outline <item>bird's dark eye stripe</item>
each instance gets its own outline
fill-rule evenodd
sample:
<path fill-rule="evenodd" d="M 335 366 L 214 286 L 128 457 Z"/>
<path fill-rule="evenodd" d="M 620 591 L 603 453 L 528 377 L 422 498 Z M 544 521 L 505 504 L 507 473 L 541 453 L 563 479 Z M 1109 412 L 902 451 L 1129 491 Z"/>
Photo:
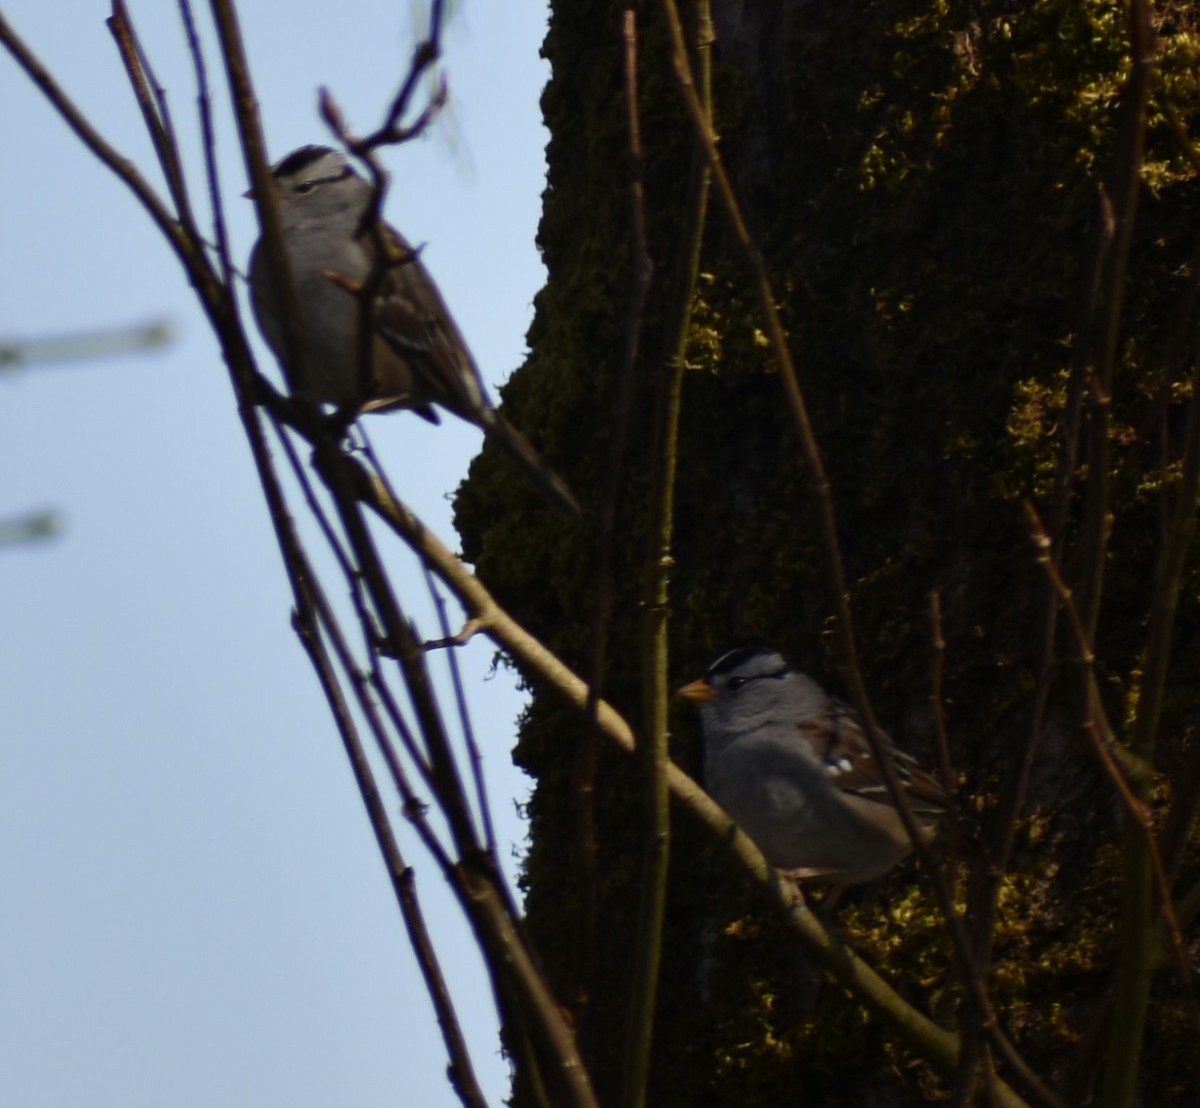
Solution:
<path fill-rule="evenodd" d="M 297 185 L 297 192 L 308 193 L 318 186 L 343 180 L 353 175 L 353 170 L 347 166 L 342 171 L 335 175 L 321 178 L 314 178 L 304 181 Z"/>
<path fill-rule="evenodd" d="M 741 688 L 750 681 L 768 679 L 781 679 L 791 673 L 790 668 L 784 668 L 774 672 L 758 674 L 729 676 L 727 683 L 728 687 L 735 691 Z"/>

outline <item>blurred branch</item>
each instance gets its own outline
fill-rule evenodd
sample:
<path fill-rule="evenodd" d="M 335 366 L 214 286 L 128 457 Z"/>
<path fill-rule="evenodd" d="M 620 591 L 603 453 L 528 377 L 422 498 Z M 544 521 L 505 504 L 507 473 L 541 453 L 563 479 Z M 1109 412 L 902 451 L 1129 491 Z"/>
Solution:
<path fill-rule="evenodd" d="M 160 348 L 171 344 L 177 336 L 173 325 L 168 319 L 160 319 L 138 326 L 30 339 L 14 339 L 0 343 L 0 374 L 11 373 L 28 366 L 106 358 Z"/>
<path fill-rule="evenodd" d="M 24 515 L 0 520 L 0 547 L 22 545 L 34 542 L 43 541 L 56 537 L 61 533 L 62 525 L 59 515 L 54 510 L 42 510 Z"/>

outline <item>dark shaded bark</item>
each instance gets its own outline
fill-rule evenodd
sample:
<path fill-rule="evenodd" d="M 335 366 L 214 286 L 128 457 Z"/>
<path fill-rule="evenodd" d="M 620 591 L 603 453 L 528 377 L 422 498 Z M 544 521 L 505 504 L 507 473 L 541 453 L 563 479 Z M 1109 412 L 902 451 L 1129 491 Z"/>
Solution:
<path fill-rule="evenodd" d="M 1094 5 L 1014 3 L 741 4 L 716 0 L 715 110 L 721 148 L 775 284 L 833 487 L 864 668 L 877 712 L 895 739 L 929 765 L 938 763 L 929 695 L 934 654 L 927 599 L 935 588 L 943 601 L 945 711 L 953 758 L 973 802 L 964 840 L 968 866 L 978 873 L 995 833 L 989 812 L 1027 736 L 1041 655 L 1036 626 L 1044 585 L 1032 558 L 1021 502 L 1048 503 L 1100 187 L 1111 169 L 1128 45 L 1120 12 Z M 748 290 L 719 220 L 709 220 L 683 395 L 671 633 L 677 677 L 691 677 L 719 650 L 746 640 L 773 641 L 822 681 L 836 687 L 826 595 L 804 466 Z M 731 882 L 692 827 L 677 820 L 650 1104 L 792 1104 L 846 1104 L 916 1104 L 939 1086 L 838 994 L 807 974 L 781 926 Z M 544 49 L 554 68 L 543 102 L 551 137 L 541 244 L 550 275 L 530 335 L 530 358 L 505 391 L 505 402 L 576 491 L 604 489 L 632 266 L 618 3 L 557 2 Z M 1097 1066 L 1076 1047 L 1101 1012 L 1114 959 L 1119 866 L 1116 795 L 1079 732 L 1078 682 L 1070 664 L 1057 669 L 999 917 L 990 987 L 1003 1023 L 1036 1069 L 1075 1098 Z M 1198 199 L 1190 168 L 1162 115 L 1151 111 L 1110 413 L 1111 545 L 1096 643 L 1111 716 L 1119 725 L 1131 709 L 1164 514 L 1160 496 L 1182 451 L 1195 325 L 1177 309 L 1191 278 Z M 602 1104 L 616 1101 L 641 836 L 632 764 L 602 753 L 596 795 L 600 921 L 594 947 L 584 952 L 573 771 L 585 724 L 550 699 L 534 698 L 515 757 L 536 777 L 526 878 L 529 920 L 561 1004 L 573 1010 Z M 570 543 L 531 544 L 538 509 L 508 482 L 504 462 L 486 450 L 457 501 L 465 552 L 500 598 L 580 672 L 589 671 L 595 536 L 582 524 Z M 649 294 L 613 568 L 614 612 L 604 693 L 638 726 L 638 599 L 648 513 L 652 396 L 667 323 L 661 287 Z M 906 868 L 842 917 L 857 943 L 943 1023 L 955 1018 L 948 943 L 927 889 Z M 650 254 L 662 272 L 683 220 L 690 140 L 655 8 L 642 18 L 642 115 Z M 1157 761 L 1166 781 L 1184 768 L 1199 700 L 1185 676 L 1197 661 L 1197 573 L 1191 555 L 1182 588 Z M 1155 985 L 1141 1089 L 1148 1104 L 1198 1097 L 1176 979 L 1164 973 Z M 1186 125 L 1200 106 L 1181 80 L 1197 60 L 1184 11 L 1160 17 L 1162 78 Z M 699 765 L 694 720 L 679 712 L 672 756 L 691 772 Z M 1081 564 L 1082 504 L 1068 518 L 1064 575 L 1072 581 Z M 1196 880 L 1194 845 L 1181 885 Z"/>

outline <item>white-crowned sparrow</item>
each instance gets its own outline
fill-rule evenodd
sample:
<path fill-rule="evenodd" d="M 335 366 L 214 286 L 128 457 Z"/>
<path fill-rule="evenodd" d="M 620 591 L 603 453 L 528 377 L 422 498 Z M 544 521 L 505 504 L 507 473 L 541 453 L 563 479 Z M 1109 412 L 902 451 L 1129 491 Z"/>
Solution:
<path fill-rule="evenodd" d="M 580 512 L 573 495 L 530 445 L 492 406 L 476 365 L 428 271 L 403 237 L 386 223 L 380 226 L 395 247 L 374 306 L 370 381 L 365 381 L 358 337 L 362 311 L 356 291 L 375 274 L 377 250 L 368 213 L 373 189 L 338 152 L 323 146 L 303 146 L 273 166 L 283 222 L 284 239 L 303 319 L 305 383 L 302 392 L 308 400 L 331 404 L 351 413 L 407 408 L 436 423 L 435 404 L 474 424 L 498 439 L 523 463 L 554 502 L 573 515 Z M 285 356 L 283 330 L 279 317 L 272 274 L 260 238 L 249 261 L 249 281 L 255 314 L 264 336 L 278 358 Z"/>
<path fill-rule="evenodd" d="M 839 885 L 859 884 L 884 874 L 913 849 L 857 717 L 848 706 L 828 696 L 812 679 L 794 670 L 777 651 L 764 647 L 746 647 L 724 654 L 711 665 L 704 677 L 679 689 L 679 695 L 699 704 L 704 743 L 704 772 L 707 791 L 758 846 L 770 863 L 797 877 L 821 876 Z M 893 762 L 918 821 L 929 832 L 948 800 L 941 786 L 906 754 L 892 746 Z"/>

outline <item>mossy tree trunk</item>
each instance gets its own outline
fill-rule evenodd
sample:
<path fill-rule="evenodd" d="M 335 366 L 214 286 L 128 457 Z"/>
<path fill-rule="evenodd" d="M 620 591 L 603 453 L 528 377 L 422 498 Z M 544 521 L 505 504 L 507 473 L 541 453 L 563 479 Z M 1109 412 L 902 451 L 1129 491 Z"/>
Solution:
<path fill-rule="evenodd" d="M 723 155 L 769 267 L 831 479 L 867 686 L 893 738 L 928 764 L 936 764 L 930 694 L 934 653 L 928 598 L 940 594 L 945 636 L 944 704 L 954 761 L 964 778 L 966 870 L 979 875 L 996 849 L 995 809 L 1031 729 L 1045 582 L 1032 555 L 1025 501 L 1047 514 L 1104 207 L 1098 198 L 1112 170 L 1129 47 L 1124 11 L 1109 3 L 979 3 L 745 4 L 715 0 L 715 118 Z M 717 651 L 748 640 L 773 642 L 829 686 L 838 680 L 827 627 L 831 615 L 805 467 L 749 290 L 716 211 L 706 231 L 684 383 L 670 631 L 676 676 L 692 678 Z M 724 873 L 696 829 L 677 819 L 650 1098 L 652 1105 L 916 1104 L 940 1086 L 835 989 L 815 985 L 781 926 Z M 505 391 L 505 403 L 595 512 L 608 470 L 633 265 L 619 3 L 558 0 L 545 44 L 554 72 L 542 101 L 551 135 L 541 244 L 549 273 L 530 335 L 530 358 Z M 995 935 L 990 989 L 1003 1023 L 1034 1068 L 1073 1101 L 1091 1086 L 1103 1058 L 1103 1010 L 1119 943 L 1120 804 L 1081 731 L 1077 651 L 1064 631 Z M 1096 645 L 1109 713 L 1119 725 L 1134 718 L 1167 489 L 1179 479 L 1197 331 L 1181 306 L 1194 278 L 1196 176 L 1158 101 L 1150 108 L 1108 424 L 1111 535 Z M 602 753 L 594 794 L 597 850 L 594 890 L 579 833 L 579 765 L 587 724 L 537 689 L 515 757 L 535 777 L 526 878 L 529 924 L 561 1004 L 572 1011 L 602 1104 L 617 1099 L 643 825 L 631 761 Z M 649 247 L 656 267 L 643 325 L 611 573 L 614 602 L 603 691 L 638 726 L 640 598 L 648 512 L 654 394 L 668 339 L 664 285 L 683 222 L 692 134 L 678 95 L 657 4 L 639 11 Z M 536 542 L 537 515 L 486 450 L 457 502 L 465 553 L 500 598 L 581 673 L 591 672 L 597 534 L 585 523 L 566 541 Z M 858 945 L 917 1001 L 949 1024 L 957 1012 L 948 941 L 925 887 L 909 867 L 842 918 Z M 1156 765 L 1163 810 L 1187 760 L 1197 713 L 1197 562 L 1189 556 L 1180 592 Z M 1140 1090 L 1147 1104 L 1200 1099 L 1178 977 L 1165 972 L 1155 984 Z M 1186 129 L 1200 109 L 1193 76 L 1200 54 L 1191 7 L 1160 11 L 1156 49 L 1161 85 Z M 1063 573 L 1070 583 L 1083 565 L 1085 450 L 1072 487 Z M 695 722 L 679 712 L 672 755 L 690 773 L 699 765 Z"/>

